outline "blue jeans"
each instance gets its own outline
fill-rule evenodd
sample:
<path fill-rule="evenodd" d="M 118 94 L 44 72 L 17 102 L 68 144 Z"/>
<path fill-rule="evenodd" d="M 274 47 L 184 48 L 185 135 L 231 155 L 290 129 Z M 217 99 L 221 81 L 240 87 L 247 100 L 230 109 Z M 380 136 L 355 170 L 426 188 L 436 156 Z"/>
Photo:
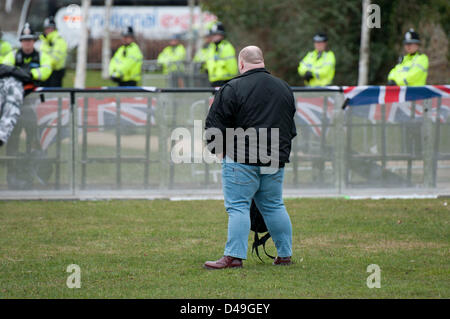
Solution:
<path fill-rule="evenodd" d="M 228 238 L 225 248 L 224 255 L 246 259 L 248 246 L 248 238 L 251 224 L 250 219 L 250 207 L 253 198 L 261 213 L 274 242 L 279 257 L 288 257 L 292 255 L 292 227 L 290 219 L 283 202 L 282 195 L 282 189 L 284 173 L 284 168 L 280 168 L 271 174 L 261 174 L 261 167 L 243 164 L 234 162 L 227 158 L 222 161 L 222 178 L 225 208 L 229 216 L 228 223 Z"/>

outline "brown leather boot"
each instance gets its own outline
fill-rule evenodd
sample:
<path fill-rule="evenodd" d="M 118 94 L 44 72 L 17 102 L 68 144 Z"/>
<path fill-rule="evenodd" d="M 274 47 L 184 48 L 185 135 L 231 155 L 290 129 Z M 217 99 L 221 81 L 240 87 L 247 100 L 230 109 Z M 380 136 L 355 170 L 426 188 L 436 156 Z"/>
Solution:
<path fill-rule="evenodd" d="M 292 264 L 291 257 L 276 257 L 276 258 L 273 263 L 273 265 L 278 266 L 287 265 L 285 266 L 290 265 Z"/>
<path fill-rule="evenodd" d="M 215 269 L 234 268 L 238 268 L 243 267 L 243 264 L 242 259 L 237 258 L 229 256 L 223 256 L 222 258 L 216 261 L 206 261 L 203 267 L 207 269 Z"/>

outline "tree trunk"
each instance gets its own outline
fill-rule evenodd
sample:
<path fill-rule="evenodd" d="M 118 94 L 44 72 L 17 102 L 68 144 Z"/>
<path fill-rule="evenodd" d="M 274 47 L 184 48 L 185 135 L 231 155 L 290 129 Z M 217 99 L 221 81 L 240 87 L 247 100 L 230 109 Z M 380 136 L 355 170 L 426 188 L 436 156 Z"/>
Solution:
<path fill-rule="evenodd" d="M 194 0 L 188 0 L 189 12 L 189 27 L 188 46 L 186 54 L 186 60 L 191 63 L 192 57 L 192 53 L 194 46 L 194 36 L 193 32 L 194 14 L 194 9 L 195 5 Z"/>
<path fill-rule="evenodd" d="M 368 9 L 370 5 L 370 0 L 362 0 L 362 10 L 361 31 L 360 54 L 359 63 L 358 82 L 358 86 L 363 85 L 367 85 L 368 81 L 369 66 L 370 48 L 370 29 L 368 25 Z"/>
<path fill-rule="evenodd" d="M 81 19 L 81 25 L 80 40 L 77 51 L 77 57 L 76 70 L 75 81 L 74 88 L 85 88 L 85 84 L 87 64 L 87 55 L 88 33 L 87 22 L 89 9 L 91 2 L 90 0 L 82 0 Z"/>
<path fill-rule="evenodd" d="M 104 34 L 102 44 L 102 79 L 109 79 L 109 64 L 111 57 L 111 53 L 110 30 L 110 25 L 111 9 L 113 4 L 113 0 L 105 0 L 105 7 Z"/>

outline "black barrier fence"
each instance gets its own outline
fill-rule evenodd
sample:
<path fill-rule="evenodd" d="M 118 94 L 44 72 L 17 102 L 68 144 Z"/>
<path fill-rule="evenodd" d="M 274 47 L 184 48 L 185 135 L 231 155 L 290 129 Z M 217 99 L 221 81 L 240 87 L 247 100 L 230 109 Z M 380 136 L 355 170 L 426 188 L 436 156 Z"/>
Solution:
<path fill-rule="evenodd" d="M 203 133 L 204 121 L 215 92 L 215 88 L 177 89 L 148 88 L 70 89 L 48 89 L 32 93 L 25 100 L 20 119 L 7 145 L 0 150 L 0 198 L 103 196 L 110 197 L 146 196 L 146 194 L 168 194 L 180 196 L 187 194 L 206 195 L 221 194 L 221 166 L 219 162 L 210 162 L 204 147 Z M 401 103 L 355 106 L 343 110 L 344 96 L 340 89 L 293 88 L 297 107 L 296 120 L 298 135 L 293 142 L 290 162 L 285 169 L 285 190 L 291 196 L 358 194 L 372 194 L 374 189 L 387 190 L 387 194 L 417 192 L 425 194 L 450 193 L 450 120 L 447 113 L 448 103 L 440 98 Z"/>

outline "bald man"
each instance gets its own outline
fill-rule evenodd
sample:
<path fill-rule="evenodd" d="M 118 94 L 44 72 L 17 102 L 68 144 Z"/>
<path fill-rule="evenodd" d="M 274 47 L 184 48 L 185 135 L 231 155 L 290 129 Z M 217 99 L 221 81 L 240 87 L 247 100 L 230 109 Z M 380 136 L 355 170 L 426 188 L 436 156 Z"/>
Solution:
<path fill-rule="evenodd" d="M 222 178 L 225 208 L 228 214 L 228 236 L 223 257 L 218 260 L 205 262 L 204 267 L 208 269 L 218 269 L 242 267 L 247 255 L 248 237 L 250 230 L 250 207 L 253 198 L 261 213 L 277 249 L 277 256 L 273 265 L 290 265 L 292 253 L 292 226 L 282 198 L 282 189 L 285 164 L 289 162 L 292 139 L 297 135 L 294 121 L 295 109 L 295 100 L 290 86 L 285 82 L 273 76 L 266 70 L 262 51 L 257 46 L 248 46 L 241 50 L 238 59 L 239 76 L 226 83 L 217 93 L 207 116 L 205 125 L 208 150 L 222 158 Z"/>

